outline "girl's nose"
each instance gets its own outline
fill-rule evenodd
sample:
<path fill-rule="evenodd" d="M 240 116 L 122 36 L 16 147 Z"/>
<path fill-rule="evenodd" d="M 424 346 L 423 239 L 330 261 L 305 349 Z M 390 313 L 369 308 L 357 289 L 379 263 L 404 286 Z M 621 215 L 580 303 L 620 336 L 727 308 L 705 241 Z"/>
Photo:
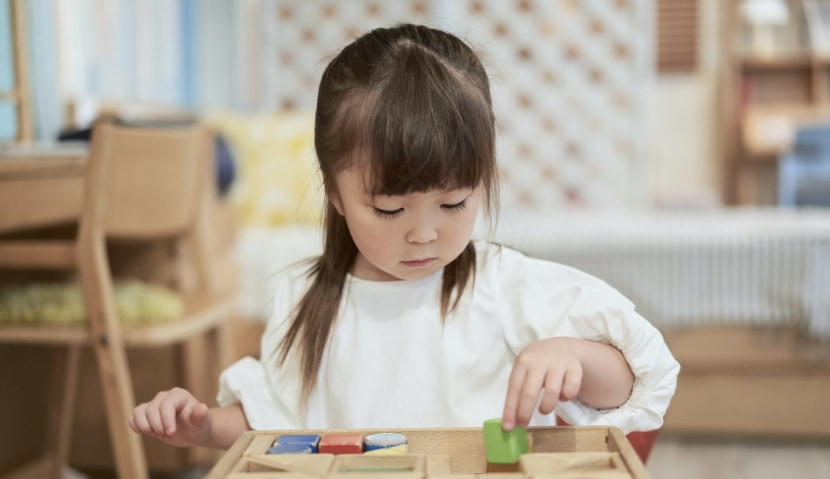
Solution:
<path fill-rule="evenodd" d="M 406 235 L 406 241 L 411 244 L 422 243 L 428 243 L 437 239 L 438 235 L 437 228 L 431 221 L 423 220 L 414 224 L 409 230 Z"/>

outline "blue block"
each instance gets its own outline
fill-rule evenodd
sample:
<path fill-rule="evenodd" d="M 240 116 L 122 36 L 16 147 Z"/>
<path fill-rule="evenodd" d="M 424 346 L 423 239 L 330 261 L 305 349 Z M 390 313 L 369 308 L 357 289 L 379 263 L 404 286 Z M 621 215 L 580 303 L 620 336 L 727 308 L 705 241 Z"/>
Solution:
<path fill-rule="evenodd" d="M 308 445 L 296 443 L 294 444 L 278 444 L 268 449 L 267 454 L 311 454 L 313 453 L 311 449 Z"/>
<path fill-rule="evenodd" d="M 320 435 L 312 434 L 302 435 L 304 434 L 289 434 L 280 436 L 275 440 L 275 445 L 299 444 L 310 448 L 312 453 L 318 453 L 318 447 L 321 437 Z"/>

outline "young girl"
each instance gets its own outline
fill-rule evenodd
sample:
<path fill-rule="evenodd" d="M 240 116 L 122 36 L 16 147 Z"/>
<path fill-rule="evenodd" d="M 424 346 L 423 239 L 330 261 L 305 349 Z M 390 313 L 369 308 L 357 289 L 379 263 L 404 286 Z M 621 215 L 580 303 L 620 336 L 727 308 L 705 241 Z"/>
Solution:
<path fill-rule="evenodd" d="M 566 266 L 527 257 L 506 247 L 470 240 L 480 207 L 489 212 L 496 199 L 495 129 L 487 74 L 472 50 L 456 36 L 426 27 L 407 24 L 370 31 L 343 49 L 328 65 L 320 82 L 314 140 L 328 201 L 325 213 L 324 252 L 315 262 L 286 269 L 279 280 L 274 310 L 262 339 L 262 359 L 243 358 L 221 374 L 218 400 L 222 407 L 210 409 L 182 388 L 161 392 L 150 402 L 137 406 L 130 421 L 132 429 L 176 445 L 227 448 L 245 429 L 294 429 L 480 427 L 484 420 L 501 415 L 505 430 L 518 426 L 555 424 L 555 414 L 574 425 L 614 424 L 626 432 L 659 428 L 674 391 L 679 367 L 656 329 L 634 311 L 633 304 L 601 280 Z"/>

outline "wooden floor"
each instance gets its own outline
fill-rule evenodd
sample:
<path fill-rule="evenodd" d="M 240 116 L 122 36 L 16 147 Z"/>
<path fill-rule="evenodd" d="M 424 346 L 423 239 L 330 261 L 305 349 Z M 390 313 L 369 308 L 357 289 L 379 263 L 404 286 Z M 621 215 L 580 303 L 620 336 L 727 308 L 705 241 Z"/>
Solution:
<path fill-rule="evenodd" d="M 777 442 L 763 441 L 749 442 L 733 440 L 694 439 L 660 436 L 648 460 L 647 469 L 654 479 L 670 478 L 675 479 L 726 479 L 743 478 L 764 479 L 781 478 L 830 479 L 830 442 Z"/>

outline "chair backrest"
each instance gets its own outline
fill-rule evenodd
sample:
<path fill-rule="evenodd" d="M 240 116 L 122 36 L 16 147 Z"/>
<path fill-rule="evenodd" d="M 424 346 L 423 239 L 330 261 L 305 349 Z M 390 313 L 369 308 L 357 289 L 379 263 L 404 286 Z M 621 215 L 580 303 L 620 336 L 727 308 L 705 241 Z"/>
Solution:
<path fill-rule="evenodd" d="M 784 206 L 823 206 L 830 207 L 830 124 L 823 124 L 800 127 L 796 133 L 792 150 L 781 157 L 778 163 L 778 187 L 779 205 Z"/>
<path fill-rule="evenodd" d="M 793 153 L 802 161 L 810 162 L 813 161 L 826 161 L 830 156 L 830 124 L 818 124 L 814 125 L 806 125 L 799 128 L 796 133 L 793 148 Z"/>
<path fill-rule="evenodd" d="M 85 214 L 91 213 L 86 209 L 93 208 L 92 214 L 99 215 L 104 235 L 110 237 L 149 238 L 181 234 L 192 227 L 205 195 L 211 193 L 205 189 L 211 184 L 207 175 L 211 173 L 213 143 L 208 132 L 202 127 L 175 129 L 149 129 L 100 124 L 93 131 L 87 178 L 88 195 L 84 204 Z"/>

